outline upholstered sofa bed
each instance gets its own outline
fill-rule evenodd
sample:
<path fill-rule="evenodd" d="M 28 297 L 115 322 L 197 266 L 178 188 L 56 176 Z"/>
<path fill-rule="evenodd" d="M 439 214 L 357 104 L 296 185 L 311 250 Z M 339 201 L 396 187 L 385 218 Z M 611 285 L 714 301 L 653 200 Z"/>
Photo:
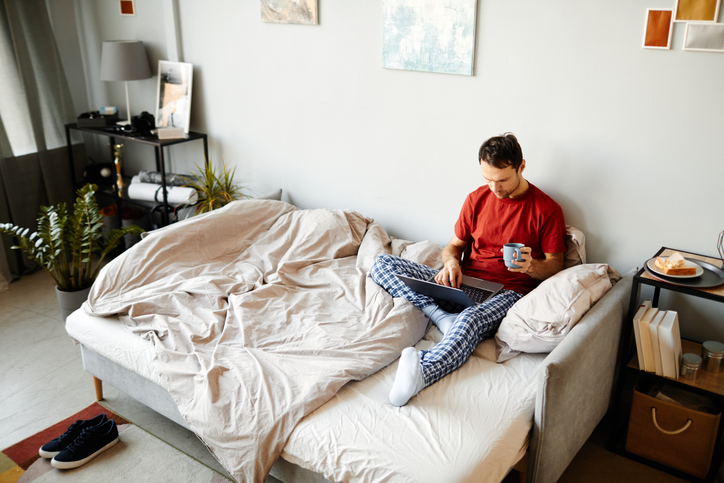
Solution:
<path fill-rule="evenodd" d="M 388 252 L 433 266 L 439 263 L 440 246 L 427 242 L 414 243 L 391 238 L 376 222 L 352 211 L 301 210 L 281 201 L 245 201 L 156 231 L 105 267 L 84 306 L 66 319 L 67 332 L 81 345 L 84 367 L 96 380 L 97 394 L 105 381 L 195 433 L 237 481 L 263 481 L 268 473 L 285 482 L 380 481 L 480 482 L 502 480 L 514 466 L 532 482 L 555 482 L 608 410 L 621 324 L 629 299 L 631 276 L 620 277 L 609 266 L 586 264 L 571 266 L 521 300 L 505 320 L 497 338 L 483 342 L 461 369 L 421 392 L 402 408 L 392 407 L 387 401 L 400 351 L 406 346 L 431 347 L 443 336 L 407 301 L 392 298 L 366 275 L 376 255 Z"/>

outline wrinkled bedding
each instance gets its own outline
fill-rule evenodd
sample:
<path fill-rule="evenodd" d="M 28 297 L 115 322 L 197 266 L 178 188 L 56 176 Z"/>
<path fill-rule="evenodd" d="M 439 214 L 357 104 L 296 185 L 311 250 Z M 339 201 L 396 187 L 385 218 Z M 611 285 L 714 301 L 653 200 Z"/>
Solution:
<path fill-rule="evenodd" d="M 479 345 L 469 359 L 461 368 L 422 391 L 404 407 L 396 408 L 389 404 L 387 398 L 394 379 L 397 362 L 363 380 L 348 383 L 329 401 L 300 421 L 287 442 L 282 455 L 285 460 L 322 475 L 330 481 L 377 483 L 450 483 L 500 482 L 526 451 L 532 426 L 538 369 L 546 354 L 522 354 L 504 364 L 495 363 L 495 340 L 489 339 Z M 429 349 L 442 338 L 442 334 L 434 327 L 416 346 L 420 349 Z"/>
<path fill-rule="evenodd" d="M 103 268 L 83 309 L 94 316 L 116 316 L 126 329 L 153 343 L 153 378 L 171 394 L 184 419 L 226 469 L 236 480 L 262 483 L 298 421 L 330 399 L 348 381 L 361 380 L 396 360 L 402 348 L 416 344 L 426 332 L 427 319 L 409 303 L 391 297 L 366 275 L 378 253 L 395 253 L 428 264 L 440 249 L 431 243 L 409 244 L 392 240 L 377 223 L 352 211 L 301 210 L 279 201 L 255 200 L 231 203 L 222 209 L 155 231 Z"/>

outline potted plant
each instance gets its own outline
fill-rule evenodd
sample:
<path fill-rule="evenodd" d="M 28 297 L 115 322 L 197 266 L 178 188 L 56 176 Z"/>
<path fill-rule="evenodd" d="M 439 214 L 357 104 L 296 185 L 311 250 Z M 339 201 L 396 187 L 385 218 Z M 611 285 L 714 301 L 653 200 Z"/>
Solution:
<path fill-rule="evenodd" d="M 107 255 L 116 248 L 120 239 L 127 234 L 140 235 L 144 230 L 137 226 L 131 226 L 115 229 L 106 234 L 103 233 L 103 217 L 95 199 L 96 185 L 88 184 L 78 190 L 72 215 L 68 213 L 65 203 L 61 203 L 54 207 L 42 207 L 38 217 L 38 230 L 28 236 L 30 230 L 10 223 L 0 224 L 0 231 L 18 238 L 19 244 L 11 247 L 23 251 L 29 258 L 37 263 L 52 277 L 56 284 L 56 290 L 63 320 L 86 300 L 89 291 Z"/>
<path fill-rule="evenodd" d="M 184 186 L 194 188 L 197 192 L 197 200 L 195 203 L 195 214 L 205 213 L 222 207 L 234 200 L 249 198 L 242 191 L 243 187 L 235 182 L 234 178 L 236 169 L 230 170 L 225 161 L 222 161 L 222 167 L 220 174 L 210 161 L 203 167 L 197 167 L 197 173 L 192 176 L 185 177 L 187 182 Z"/>

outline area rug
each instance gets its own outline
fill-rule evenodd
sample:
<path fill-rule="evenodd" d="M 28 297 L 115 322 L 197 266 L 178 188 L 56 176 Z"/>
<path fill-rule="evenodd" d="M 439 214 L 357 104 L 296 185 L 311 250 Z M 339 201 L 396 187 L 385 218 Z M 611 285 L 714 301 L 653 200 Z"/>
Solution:
<path fill-rule="evenodd" d="M 171 446 L 97 403 L 95 403 L 82 411 L 0 452 L 0 483 L 48 483 L 63 482 L 86 483 L 125 481 L 187 481 L 217 483 L 227 483 L 231 480 Z M 68 470 L 60 470 L 52 467 L 49 459 L 39 457 L 38 450 L 42 445 L 65 432 L 70 424 L 79 419 L 89 419 L 103 412 L 118 425 L 120 442 L 83 466 Z"/>

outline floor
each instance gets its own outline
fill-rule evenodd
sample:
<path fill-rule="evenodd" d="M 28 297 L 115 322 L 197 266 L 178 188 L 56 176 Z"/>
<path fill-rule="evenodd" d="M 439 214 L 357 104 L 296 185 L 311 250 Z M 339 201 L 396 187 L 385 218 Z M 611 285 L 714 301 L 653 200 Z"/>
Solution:
<path fill-rule="evenodd" d="M 37 272 L 10 284 L 10 290 L 0 293 L 0 447 L 5 448 L 85 408 L 96 400 L 91 377 L 83 371 L 79 349 L 68 337 L 61 322 L 53 282 L 44 272 Z M 685 481 L 605 451 L 606 425 L 602 423 L 579 452 L 559 482 L 563 483 L 584 482 L 642 482 L 673 483 Z M 104 388 L 104 404 L 110 409 L 207 465 L 225 474 L 223 469 L 194 434 L 152 411 L 106 384 Z M 270 477 L 266 483 L 278 483 L 274 478 Z"/>

